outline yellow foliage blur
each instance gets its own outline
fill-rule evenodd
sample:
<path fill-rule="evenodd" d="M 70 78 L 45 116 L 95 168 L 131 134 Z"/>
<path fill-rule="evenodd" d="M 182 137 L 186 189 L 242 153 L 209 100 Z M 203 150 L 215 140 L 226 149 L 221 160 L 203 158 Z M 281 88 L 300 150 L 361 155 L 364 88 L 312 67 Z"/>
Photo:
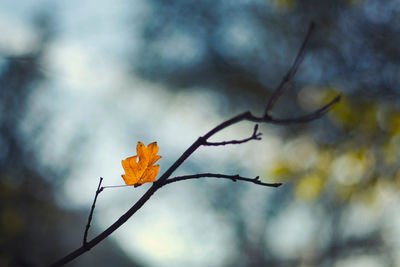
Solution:
<path fill-rule="evenodd" d="M 354 5 L 360 5 L 364 4 L 364 0 L 346 0 L 347 4 Z"/>
<path fill-rule="evenodd" d="M 400 106 L 393 102 L 373 102 L 367 98 L 349 98 L 344 95 L 339 103 L 328 113 L 327 118 L 337 125 L 339 138 L 333 143 L 328 145 L 314 140 L 310 137 L 300 137 L 288 142 L 283 156 L 269 172 L 272 177 L 281 181 L 283 176 L 287 180 L 293 180 L 295 185 L 295 196 L 301 199 L 309 201 L 315 200 L 325 191 L 333 192 L 340 201 L 360 201 L 367 205 L 376 202 L 378 198 L 377 190 L 383 191 L 395 188 L 400 189 Z M 299 102 L 304 109 L 311 109 L 324 103 L 336 96 L 339 90 L 332 88 L 303 88 L 299 94 L 303 96 L 308 95 L 313 96 L 311 102 Z"/>
<path fill-rule="evenodd" d="M 279 161 L 281 162 L 276 162 L 273 167 L 269 169 L 269 177 L 271 177 L 274 181 L 279 182 L 288 181 L 291 177 L 293 174 L 293 172 L 287 163 L 283 161 Z"/>
<path fill-rule="evenodd" d="M 4 230 L 5 232 L 13 234 L 22 232 L 22 231 L 24 227 L 24 221 L 21 214 L 14 209 L 9 208 L 5 208 L 0 214 L 0 220 L 1 226 Z"/>
<path fill-rule="evenodd" d="M 324 181 L 325 177 L 324 177 L 323 173 L 315 172 L 305 175 L 297 184 L 295 190 L 295 194 L 298 198 L 309 201 L 314 200 L 319 197 L 324 187 L 325 182 Z"/>
<path fill-rule="evenodd" d="M 396 164 L 399 158 L 400 148 L 400 136 L 396 135 L 391 137 L 383 144 L 381 149 L 383 157 L 385 161 L 388 165 L 391 165 Z"/>
<path fill-rule="evenodd" d="M 341 125 L 346 128 L 351 128 L 357 125 L 357 121 L 358 117 L 352 109 L 352 105 L 351 104 L 346 96 L 342 96 L 340 102 L 336 104 L 333 108 L 328 114 L 328 116 L 333 117 L 335 121 L 336 121 Z M 325 94 L 324 95 L 323 93 L 318 101 L 320 106 L 322 103 L 326 103 L 331 99 L 339 93 L 332 89 L 330 90 L 325 92 Z"/>
<path fill-rule="evenodd" d="M 270 0 L 270 3 L 277 8 L 283 10 L 289 10 L 295 7 L 295 6 L 297 2 L 296 0 Z"/>

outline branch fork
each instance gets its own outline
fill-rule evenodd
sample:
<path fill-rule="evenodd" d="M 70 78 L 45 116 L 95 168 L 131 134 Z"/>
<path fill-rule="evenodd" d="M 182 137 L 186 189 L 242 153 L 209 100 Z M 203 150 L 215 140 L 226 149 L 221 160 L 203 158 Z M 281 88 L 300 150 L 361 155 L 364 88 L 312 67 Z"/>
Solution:
<path fill-rule="evenodd" d="M 261 135 L 263 134 L 257 131 L 259 127 L 257 123 L 254 127 L 253 134 L 249 137 L 245 139 L 239 140 L 234 140 L 219 142 L 208 142 L 205 138 L 202 145 L 205 146 L 223 146 L 231 144 L 240 144 L 245 143 L 252 140 L 262 140 Z"/>

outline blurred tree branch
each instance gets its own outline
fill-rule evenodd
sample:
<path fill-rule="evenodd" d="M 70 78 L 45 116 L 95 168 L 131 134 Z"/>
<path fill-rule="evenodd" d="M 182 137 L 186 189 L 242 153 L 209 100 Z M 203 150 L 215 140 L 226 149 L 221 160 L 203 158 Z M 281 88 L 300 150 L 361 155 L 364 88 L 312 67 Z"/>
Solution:
<path fill-rule="evenodd" d="M 340 100 L 340 96 L 337 96 L 327 104 L 311 113 L 299 117 L 291 118 L 274 118 L 269 114 L 274 105 L 281 95 L 286 87 L 293 78 L 304 57 L 306 48 L 315 25 L 311 23 L 305 38 L 301 46 L 294 62 L 288 72 L 267 102 L 264 115 L 259 117 L 253 114 L 249 111 L 244 112 L 221 123 L 204 135 L 200 137 L 171 165 L 164 173 L 132 207 L 108 228 L 90 241 L 87 241 L 87 233 L 89 229 L 96 200 L 98 195 L 102 191 L 99 184 L 86 227 L 82 246 L 49 266 L 61 266 L 73 260 L 94 247 L 121 226 L 146 203 L 157 190 L 167 184 L 183 180 L 207 177 L 221 178 L 230 179 L 234 181 L 238 180 L 255 183 L 259 185 L 276 187 L 281 184 L 267 184 L 260 181 L 258 176 L 255 178 L 247 178 L 236 175 L 213 174 L 207 173 L 183 176 L 170 178 L 171 174 L 194 152 L 201 146 L 213 146 L 244 143 L 253 140 L 261 140 L 260 133 L 257 132 L 259 125 L 255 125 L 252 136 L 246 139 L 226 141 L 216 143 L 208 142 L 210 137 L 226 128 L 242 121 L 247 121 L 259 123 L 267 123 L 285 125 L 296 123 L 305 123 L 319 118 L 327 112 Z"/>
<path fill-rule="evenodd" d="M 304 57 L 306 47 L 309 42 L 312 32 L 315 28 L 315 24 L 316 23 L 312 22 L 309 27 L 308 31 L 304 40 L 301 46 L 293 64 L 286 75 L 278 86 L 274 91 L 272 95 L 269 99 L 265 109 L 264 116 L 268 116 L 267 115 L 272 109 L 277 101 L 289 84 L 295 75 Z"/>

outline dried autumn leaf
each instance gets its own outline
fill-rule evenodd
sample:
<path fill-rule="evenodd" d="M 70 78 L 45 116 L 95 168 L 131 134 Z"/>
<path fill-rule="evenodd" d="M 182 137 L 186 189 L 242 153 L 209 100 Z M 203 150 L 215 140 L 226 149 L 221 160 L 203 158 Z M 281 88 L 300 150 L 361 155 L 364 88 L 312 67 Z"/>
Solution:
<path fill-rule="evenodd" d="M 122 161 L 122 165 L 124 169 L 125 173 L 122 177 L 127 185 L 131 185 L 138 186 L 147 182 L 154 182 L 159 171 L 159 165 L 154 165 L 162 156 L 156 155 L 159 149 L 156 142 L 151 143 L 147 147 L 142 143 L 138 141 L 137 148 L 137 156 L 129 157 Z"/>

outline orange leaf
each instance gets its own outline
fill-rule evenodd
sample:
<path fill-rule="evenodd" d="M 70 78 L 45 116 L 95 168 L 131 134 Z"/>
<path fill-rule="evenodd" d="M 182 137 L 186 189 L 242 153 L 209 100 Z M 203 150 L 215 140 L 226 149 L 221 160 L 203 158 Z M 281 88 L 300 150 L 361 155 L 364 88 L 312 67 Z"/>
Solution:
<path fill-rule="evenodd" d="M 137 156 L 129 157 L 122 161 L 122 165 L 124 169 L 125 173 L 122 177 L 127 185 L 132 185 L 136 187 L 144 183 L 149 182 L 154 182 L 159 171 L 159 165 L 153 165 L 162 157 L 156 154 L 159 149 L 156 142 L 150 143 L 147 147 L 142 143 L 138 141 L 137 148 Z"/>

